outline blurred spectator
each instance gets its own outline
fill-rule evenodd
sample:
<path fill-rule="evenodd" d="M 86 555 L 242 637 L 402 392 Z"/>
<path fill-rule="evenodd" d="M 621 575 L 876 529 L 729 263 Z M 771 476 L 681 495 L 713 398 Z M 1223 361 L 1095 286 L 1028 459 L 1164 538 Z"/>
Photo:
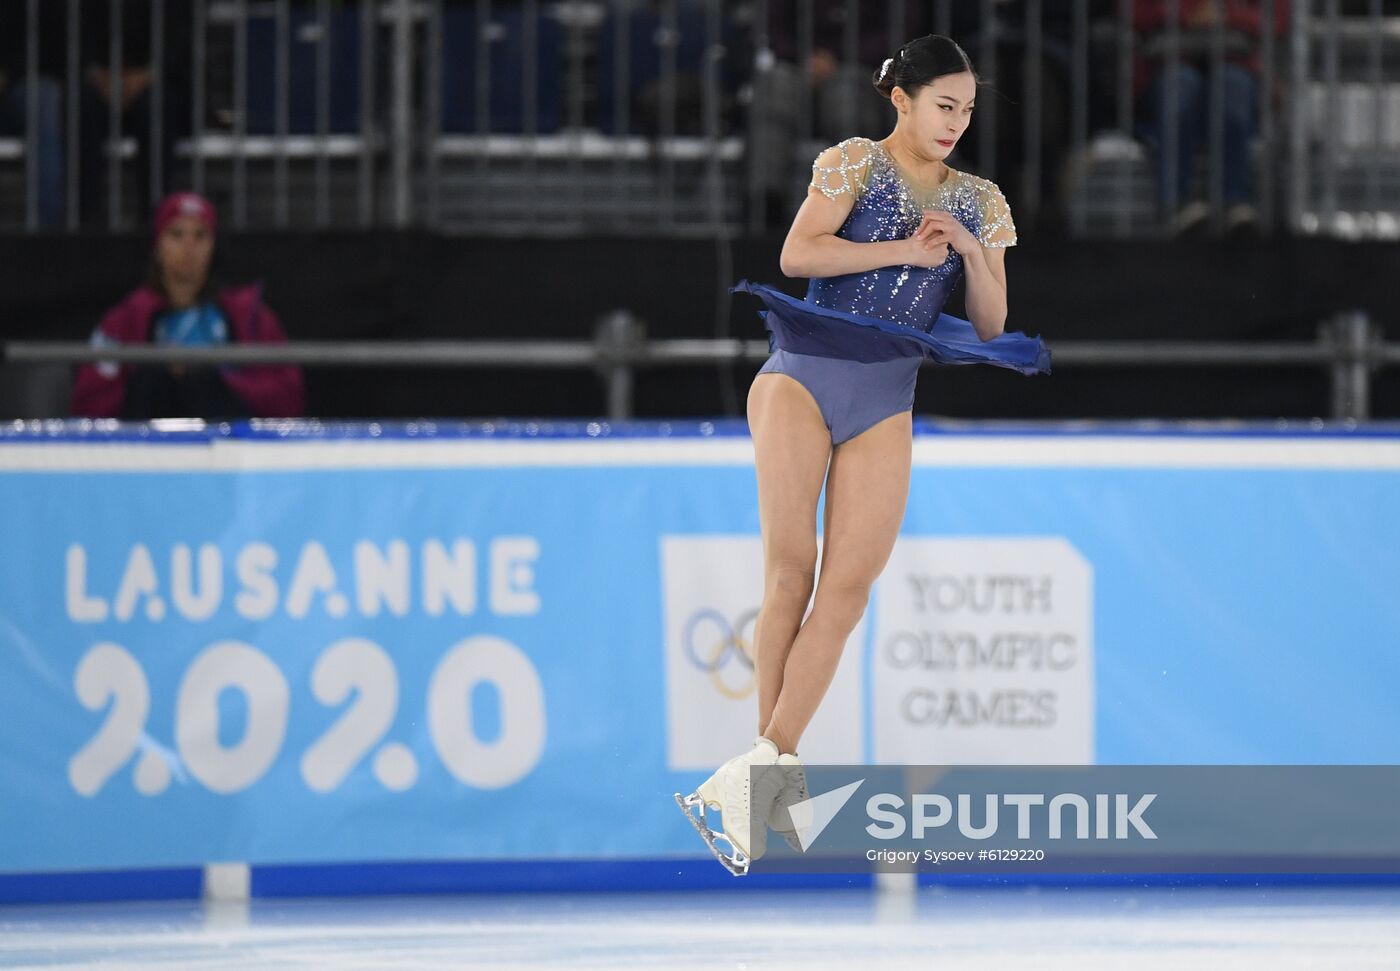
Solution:
<path fill-rule="evenodd" d="M 755 76 L 756 150 L 762 169 L 759 175 L 770 197 L 770 206 L 778 206 L 785 223 L 797 141 L 804 136 L 806 110 L 811 110 L 811 138 L 826 145 L 854 136 L 883 137 L 894 125 L 888 104 L 873 88 L 871 79 L 876 69 L 905 42 L 929 32 L 928 4 L 906 3 L 905 22 L 894 31 L 898 39 L 892 47 L 888 5 L 881 2 L 864 2 L 859 5 L 858 21 L 850 27 L 855 31 L 856 63 L 841 63 L 846 43 L 848 4 L 843 0 L 816 0 L 810 5 L 812 20 L 812 47 L 803 64 L 799 3 L 768 3 L 768 42 L 773 62 Z"/>
<path fill-rule="evenodd" d="M 1167 212 L 1171 187 L 1166 180 L 1165 132 L 1170 122 L 1167 103 L 1171 78 L 1165 62 L 1167 0 L 1134 0 L 1134 25 L 1140 40 L 1135 66 L 1135 95 L 1143 100 L 1144 132 L 1156 145 L 1159 202 L 1173 232 L 1180 234 L 1202 225 L 1209 212 L 1207 204 L 1192 194 L 1192 179 L 1198 154 L 1206 140 L 1210 109 L 1210 53 L 1218 6 L 1223 6 L 1224 45 L 1223 84 L 1223 187 L 1227 230 L 1250 228 L 1258 224 L 1250 146 L 1258 130 L 1261 15 L 1260 0 L 1179 0 L 1179 61 L 1175 73 L 1177 97 L 1176 212 Z M 1286 30 L 1289 14 L 1288 0 L 1275 0 L 1275 36 Z"/>
<path fill-rule="evenodd" d="M 154 63 L 152 41 L 151 0 L 123 0 L 119 25 L 111 21 L 111 3 L 86 2 L 79 5 L 79 192 L 81 221 L 88 226 L 106 226 L 109 212 L 108 144 L 111 131 L 111 44 L 114 26 L 120 26 L 120 73 L 115 82 L 122 135 L 136 140 L 136 156 L 123 162 L 135 177 L 122 185 L 134 194 L 136 212 L 144 214 L 150 210 L 150 165 Z M 67 8 L 60 3 L 39 4 L 38 122 L 39 208 L 43 228 L 61 227 L 65 217 L 66 84 L 69 62 Z M 190 104 L 192 17 L 190 3 L 163 3 L 162 84 L 162 184 L 171 183 L 175 139 L 190 132 Z M 25 4 L 19 0 L 0 0 L 0 133 L 15 137 L 25 135 L 28 104 L 27 21 Z"/>
<path fill-rule="evenodd" d="M 113 80 L 110 73 L 111 3 L 84 4 L 82 8 L 81 37 L 82 90 L 80 114 L 80 198 L 84 224 L 105 224 L 108 210 L 108 157 L 105 148 L 109 138 Z M 151 0 L 124 0 L 121 6 L 121 70 L 116 85 L 122 135 L 136 139 L 137 155 L 128 162 L 134 171 L 135 206 L 137 213 L 146 214 L 154 201 L 150 194 L 150 154 L 152 150 L 152 104 L 154 75 Z M 163 187 L 173 183 L 174 140 L 190 132 L 189 90 L 192 78 L 192 17 L 190 3 L 163 3 L 162 57 L 163 61 L 161 165 Z"/>
<path fill-rule="evenodd" d="M 154 244 L 148 281 L 107 312 L 91 339 L 95 347 L 148 343 L 211 347 L 231 343 L 283 343 L 286 339 L 275 313 L 262 302 L 259 285 L 218 289 L 210 275 L 218 219 L 213 206 L 202 197 L 189 192 L 173 194 L 162 202 L 153 221 Z M 147 420 L 159 417 L 198 417 L 207 419 L 300 416 L 305 403 L 301 369 L 288 366 L 251 367 L 163 365 L 129 366 L 106 362 L 79 368 L 71 409 L 78 416 Z"/>
<path fill-rule="evenodd" d="M 726 53 L 743 45 L 739 31 L 752 23 L 753 11 L 744 3 L 727 4 L 716 35 L 712 38 L 708 5 L 700 0 L 638 0 L 627 9 L 627 21 L 632 31 L 629 54 L 629 69 L 634 90 L 631 107 L 632 129 L 654 138 L 663 132 L 663 118 L 668 117 L 671 132 L 691 136 L 706 134 L 705 70 L 713 41 L 721 55 L 716 64 L 716 118 L 722 130 L 735 119 L 736 90 L 748 77 L 748 60 Z M 670 93 L 662 66 L 662 47 L 669 47 L 675 71 Z M 604 47 L 614 56 L 610 24 L 604 24 Z M 674 108 L 667 107 L 669 99 L 674 98 Z M 603 81 L 610 89 L 611 79 Z"/>
<path fill-rule="evenodd" d="M 37 93 L 37 140 L 38 212 L 40 229 L 62 228 L 65 213 L 63 134 L 63 104 L 62 81 L 66 64 L 65 33 L 59 24 L 45 22 L 38 35 L 39 51 L 35 89 Z M 27 120 L 30 96 L 25 15 L 25 4 L 0 1 L 0 136 L 23 138 L 27 136 Z"/>

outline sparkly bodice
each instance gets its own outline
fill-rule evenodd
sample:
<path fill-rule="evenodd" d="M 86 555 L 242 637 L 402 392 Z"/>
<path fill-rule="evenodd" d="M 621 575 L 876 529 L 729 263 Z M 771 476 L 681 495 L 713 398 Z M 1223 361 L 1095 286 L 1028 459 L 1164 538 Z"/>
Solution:
<path fill-rule="evenodd" d="M 822 153 L 814 163 L 812 186 L 835 200 L 848 192 L 855 197 L 853 208 L 836 235 L 855 242 L 889 241 L 909 238 L 920 225 L 925 208 L 948 211 L 986 247 L 1003 247 L 1016 244 L 1015 229 L 1007 203 L 995 183 L 951 168 L 940 186 L 925 188 L 906 178 L 893 158 L 880 144 L 865 138 L 851 138 Z M 806 300 L 823 307 L 873 317 L 928 331 L 936 321 L 947 298 L 963 273 L 963 258 L 950 248 L 948 258 L 936 268 L 900 265 L 852 274 L 810 279 Z"/>

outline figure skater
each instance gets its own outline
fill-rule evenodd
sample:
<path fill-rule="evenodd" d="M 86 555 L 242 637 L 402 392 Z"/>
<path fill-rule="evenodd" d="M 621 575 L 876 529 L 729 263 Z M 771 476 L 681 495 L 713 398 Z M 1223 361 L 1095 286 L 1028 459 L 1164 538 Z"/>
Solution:
<path fill-rule="evenodd" d="M 755 450 L 764 565 L 764 595 L 754 634 L 758 685 L 758 734 L 751 749 L 726 762 L 691 795 L 675 797 L 721 863 L 738 876 L 763 854 L 769 826 L 799 850 L 800 813 L 791 809 L 808 798 L 797 745 L 834 676 L 845 643 L 866 608 L 871 585 L 883 570 L 904 517 L 911 464 L 913 404 L 917 371 L 926 357 L 947 364 L 988 363 L 1030 374 L 1049 372 L 1049 352 L 1038 338 L 1003 331 L 1008 305 L 1003 250 L 1017 241 L 1008 204 L 996 184 L 944 164 L 970 123 L 979 81 L 967 54 L 947 36 L 929 35 L 908 42 L 874 74 L 875 87 L 897 110 L 895 129 L 882 141 L 848 138 L 818 155 L 806 198 L 783 245 L 780 264 L 785 276 L 811 278 L 805 301 L 745 280 L 734 287 L 760 298 L 771 351 L 747 394 L 747 415 Z M 950 290 L 965 275 L 968 321 L 940 313 Z M 826 495 L 821 575 L 813 593 L 816 558 L 815 513 L 824 483 Z M 707 807 L 723 815 L 723 832 L 712 830 L 705 819 Z"/>

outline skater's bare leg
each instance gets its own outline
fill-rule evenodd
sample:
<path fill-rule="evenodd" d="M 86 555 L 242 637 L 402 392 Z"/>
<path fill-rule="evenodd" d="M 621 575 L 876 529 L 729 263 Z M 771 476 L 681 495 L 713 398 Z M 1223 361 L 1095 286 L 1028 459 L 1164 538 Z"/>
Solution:
<path fill-rule="evenodd" d="M 768 724 L 782 686 L 784 665 L 812 595 L 816 557 L 816 509 L 832 450 L 830 436 L 815 400 L 802 384 L 786 374 L 767 372 L 755 377 L 747 398 L 747 418 L 754 445 L 764 563 L 764 594 L 754 631 L 760 731 Z"/>
<path fill-rule="evenodd" d="M 782 753 L 792 753 L 831 683 L 847 639 L 867 606 L 871 586 L 884 569 L 903 520 L 907 500 L 912 450 L 912 414 L 901 412 L 834 448 L 827 478 L 822 568 L 811 612 L 799 630 L 785 662 L 779 696 L 762 734 L 775 742 Z"/>

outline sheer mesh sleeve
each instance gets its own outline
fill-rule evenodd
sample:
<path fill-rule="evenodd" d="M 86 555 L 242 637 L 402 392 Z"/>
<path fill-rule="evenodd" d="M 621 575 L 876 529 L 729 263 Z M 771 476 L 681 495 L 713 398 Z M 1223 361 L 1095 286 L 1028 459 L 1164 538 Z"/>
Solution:
<path fill-rule="evenodd" d="M 842 142 L 823 151 L 813 163 L 813 173 L 809 188 L 818 190 L 829 199 L 836 200 L 849 193 L 854 199 L 858 199 L 864 191 L 869 168 L 870 149 L 865 139 L 853 138 Z"/>
<path fill-rule="evenodd" d="M 1016 245 L 1017 240 L 1016 231 L 1008 203 L 997 185 L 991 182 L 985 182 L 982 206 L 982 220 L 976 237 L 984 247 L 995 248 L 1002 248 Z"/>

